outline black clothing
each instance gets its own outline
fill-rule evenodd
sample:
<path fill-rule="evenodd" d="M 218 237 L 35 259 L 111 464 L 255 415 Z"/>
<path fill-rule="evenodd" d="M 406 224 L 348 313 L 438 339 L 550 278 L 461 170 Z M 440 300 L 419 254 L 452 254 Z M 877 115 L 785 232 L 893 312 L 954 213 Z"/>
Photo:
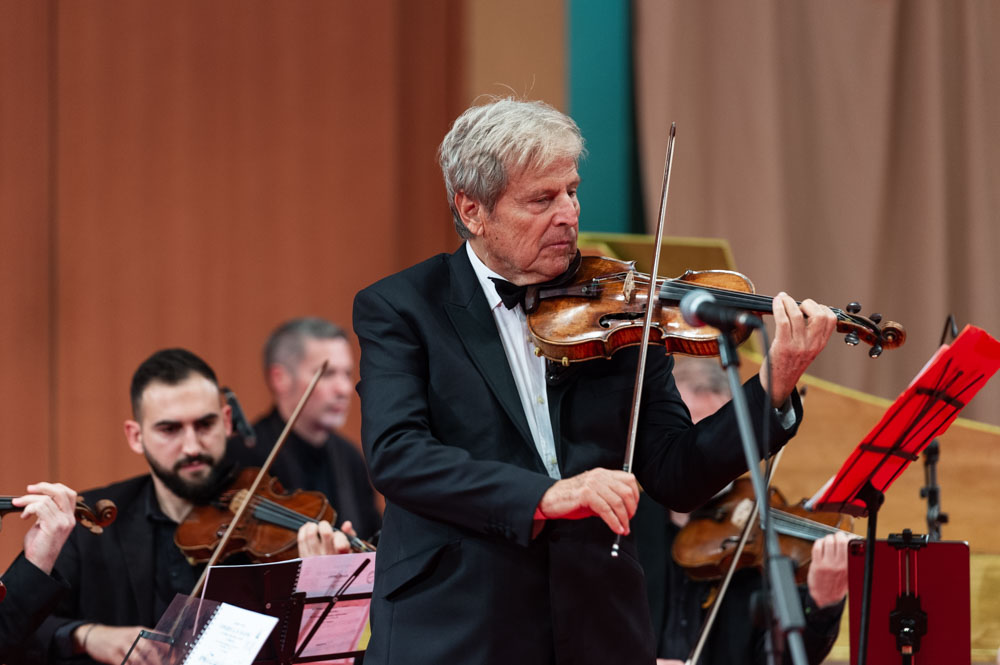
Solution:
<path fill-rule="evenodd" d="M 70 589 L 67 584 L 56 576 L 48 575 L 26 559 L 22 551 L 3 575 L 2 579 L 7 589 L 6 596 L 0 604 L 0 658 L 4 662 L 16 652 L 21 644 L 54 609 L 59 598 Z"/>
<path fill-rule="evenodd" d="M 462 663 L 466 665 L 580 663 L 652 664 L 654 648 L 642 577 L 632 538 L 623 538 L 620 557 L 610 557 L 614 535 L 601 519 L 548 520 L 539 536 L 532 538 L 533 514 L 542 496 L 553 483 L 535 446 L 493 315 L 463 245 L 454 255 L 440 255 L 361 290 L 354 302 L 354 326 L 361 345 L 362 438 L 372 480 L 387 499 L 371 609 L 372 635 L 366 658 L 368 665 Z M 727 407 L 694 427 L 672 381 L 672 359 L 655 351 L 649 356 L 634 470 L 641 484 L 657 498 L 685 510 L 690 502 L 702 502 L 746 468 L 732 410 Z M 596 467 L 621 469 L 638 353 L 633 348 L 621 350 L 610 359 L 579 363 L 552 374 L 545 396 L 562 477 L 569 478 Z M 756 378 L 745 386 L 752 414 L 765 412 L 765 394 Z M 770 449 L 775 451 L 791 436 L 772 415 Z"/>
<path fill-rule="evenodd" d="M 156 596 L 180 588 L 170 575 L 177 567 L 161 560 L 167 547 L 157 533 L 158 528 L 168 530 L 157 501 L 151 476 L 144 475 L 83 493 L 82 498 L 91 506 L 99 499 L 111 499 L 118 508 L 117 520 L 98 535 L 83 529 L 74 529 L 53 568 L 69 585 L 70 589 L 51 616 L 45 620 L 30 641 L 27 661 L 55 663 L 69 660 L 72 655 L 72 632 L 80 624 L 94 622 L 113 626 L 136 625 L 154 627 L 162 612 L 163 599 Z M 77 656 L 72 663 L 89 663 L 94 661 Z M 194 582 L 182 591 L 189 594 Z"/>
<path fill-rule="evenodd" d="M 300 489 L 324 492 L 337 514 L 337 526 L 349 519 L 359 537 L 366 539 L 380 529 L 381 520 L 375 506 L 374 495 L 363 459 L 355 445 L 333 433 L 321 447 L 314 446 L 291 431 L 269 472 L 289 491 Z M 262 466 L 285 426 L 285 422 L 275 408 L 269 414 L 255 423 L 256 444 L 254 448 L 246 448 L 240 440 L 231 440 L 226 451 L 229 457 L 244 466 Z"/>
<path fill-rule="evenodd" d="M 669 518 L 669 512 L 643 494 L 630 527 L 636 535 L 639 557 L 647 576 L 647 588 L 654 633 L 657 637 L 657 657 L 686 660 L 694 647 L 706 612 L 702 607 L 710 593 L 714 583 L 693 581 L 673 560 L 670 550 L 679 528 Z M 761 588 L 761 575 L 758 569 L 743 569 L 735 573 L 699 662 L 703 665 L 719 665 L 737 663 L 766 664 L 765 632 L 750 621 L 750 603 L 752 595 Z M 823 609 L 817 608 L 804 585 L 799 588 L 806 618 L 806 629 L 803 634 L 809 664 L 816 665 L 826 657 L 837 637 L 844 602 Z M 792 663 L 786 652 L 784 663 Z"/>

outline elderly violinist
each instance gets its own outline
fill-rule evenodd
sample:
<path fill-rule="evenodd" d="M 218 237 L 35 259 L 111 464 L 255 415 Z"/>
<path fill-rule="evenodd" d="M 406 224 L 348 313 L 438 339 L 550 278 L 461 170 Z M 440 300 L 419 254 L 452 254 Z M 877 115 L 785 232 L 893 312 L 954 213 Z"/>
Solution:
<path fill-rule="evenodd" d="M 150 473 L 83 494 L 86 499 L 110 498 L 118 507 L 118 519 L 99 536 L 77 529 L 70 536 L 55 565 L 55 570 L 71 587 L 51 618 L 46 619 L 32 638 L 23 660 L 37 662 L 85 662 L 120 663 L 141 628 L 152 628 L 177 593 L 191 594 L 201 569 L 191 565 L 174 542 L 174 532 L 195 505 L 216 497 L 230 477 L 231 466 L 223 463 L 227 436 L 231 433 L 231 409 L 222 400 L 214 371 L 199 357 L 185 349 L 165 349 L 147 358 L 134 373 L 130 390 L 133 418 L 125 421 L 124 430 L 129 449 L 147 460 Z M 308 524 L 299 530 L 299 552 L 304 555 L 350 550 L 344 534 L 335 533 L 328 523 Z"/>
<path fill-rule="evenodd" d="M 360 384 L 363 444 L 373 484 L 387 498 L 371 610 L 372 636 L 365 664 L 496 663 L 653 663 L 654 645 L 641 571 L 628 527 L 642 486 L 654 499 L 678 510 L 692 509 L 746 469 L 732 410 L 728 408 L 694 426 L 672 382 L 670 357 L 652 350 L 647 366 L 633 476 L 621 471 L 638 350 L 622 349 L 610 358 L 554 368 L 532 353 L 523 307 L 508 295 L 520 287 L 560 278 L 577 254 L 579 161 L 584 143 L 574 121 L 543 103 L 503 99 L 464 111 L 443 140 L 439 156 L 455 226 L 464 243 L 454 254 L 436 256 L 363 289 L 354 300 L 354 326 L 361 343 Z M 774 300 L 773 375 L 748 380 L 745 389 L 753 414 L 763 417 L 766 382 L 772 395 L 769 449 L 775 451 L 791 437 L 802 414 L 794 383 L 827 342 L 835 323 L 832 312 L 808 300 L 800 306 L 783 293 Z M 623 536 L 621 556 L 609 556 L 616 534 Z"/>

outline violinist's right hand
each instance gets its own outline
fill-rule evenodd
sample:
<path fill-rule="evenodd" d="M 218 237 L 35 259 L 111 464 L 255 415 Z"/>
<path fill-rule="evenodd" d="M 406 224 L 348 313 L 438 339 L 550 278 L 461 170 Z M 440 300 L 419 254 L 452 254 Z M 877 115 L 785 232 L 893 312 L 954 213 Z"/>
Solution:
<path fill-rule="evenodd" d="M 21 519 L 36 518 L 35 522 L 27 532 L 24 539 L 24 550 L 25 558 L 45 573 L 50 574 L 62 547 L 76 525 L 75 510 L 77 496 L 75 491 L 61 484 L 42 482 L 26 486 L 28 494 L 12 499 L 13 505 L 22 508 Z"/>
<path fill-rule="evenodd" d="M 593 516 L 600 517 L 616 534 L 627 535 L 629 531 L 629 520 L 635 513 L 639 498 L 639 489 L 635 477 L 625 471 L 595 468 L 569 478 L 556 481 L 543 495 L 535 511 L 534 519 L 580 519 Z"/>
<path fill-rule="evenodd" d="M 101 624 L 91 623 L 81 625 L 74 630 L 73 635 L 74 644 L 80 653 L 85 653 L 91 658 L 99 662 L 115 665 L 120 664 L 140 632 L 145 627 L 139 626 L 110 626 Z M 143 644 L 141 640 L 130 657 L 129 663 L 134 662 L 138 663 L 145 662 Z"/>

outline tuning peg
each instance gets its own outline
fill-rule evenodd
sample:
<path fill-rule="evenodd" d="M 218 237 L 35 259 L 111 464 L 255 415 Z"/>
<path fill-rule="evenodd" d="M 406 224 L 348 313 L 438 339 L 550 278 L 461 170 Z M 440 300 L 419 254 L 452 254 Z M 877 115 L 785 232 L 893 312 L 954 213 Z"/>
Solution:
<path fill-rule="evenodd" d="M 859 337 L 856 331 L 851 331 L 846 334 L 844 340 L 846 344 L 853 346 L 857 346 L 860 341 Z"/>
<path fill-rule="evenodd" d="M 852 314 L 856 314 L 860 312 L 862 308 L 861 304 L 857 302 L 852 302 L 847 305 L 846 310 Z"/>
<path fill-rule="evenodd" d="M 874 323 L 876 324 L 880 323 L 882 319 L 882 315 L 879 313 L 873 313 L 869 315 L 869 319 Z"/>
<path fill-rule="evenodd" d="M 883 347 L 879 344 L 875 344 L 869 351 L 869 356 L 872 358 L 876 358 L 880 356 L 883 351 Z"/>

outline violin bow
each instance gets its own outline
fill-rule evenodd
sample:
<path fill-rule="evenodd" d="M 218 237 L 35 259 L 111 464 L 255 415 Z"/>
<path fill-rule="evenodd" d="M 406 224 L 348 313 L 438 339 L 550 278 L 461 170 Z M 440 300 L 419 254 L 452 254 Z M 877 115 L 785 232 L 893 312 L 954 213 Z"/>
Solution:
<path fill-rule="evenodd" d="M 229 539 L 242 518 L 248 506 L 252 503 L 251 499 L 256 493 L 263 478 L 267 473 L 269 469 L 295 424 L 304 406 L 312 394 L 319 380 L 326 371 L 329 361 L 325 359 L 322 366 L 317 370 L 289 418 L 284 428 L 253 482 L 246 492 L 247 499 L 241 502 L 227 528 L 192 591 L 190 596 L 196 596 L 201 593 L 209 571 L 212 566 L 216 564 Z"/>
<path fill-rule="evenodd" d="M 623 471 L 630 473 L 633 463 L 640 405 L 643 386 L 646 362 L 648 355 L 648 344 L 653 318 L 653 309 L 658 300 L 655 277 L 658 273 L 658 269 L 665 217 L 676 128 L 676 123 L 672 122 L 670 129 L 666 153 L 663 180 L 662 178 L 660 207 L 653 254 L 653 263 L 647 298 L 647 304 L 641 339 L 626 447 Z M 612 547 L 611 556 L 618 557 L 622 535 L 618 534 Z"/>

